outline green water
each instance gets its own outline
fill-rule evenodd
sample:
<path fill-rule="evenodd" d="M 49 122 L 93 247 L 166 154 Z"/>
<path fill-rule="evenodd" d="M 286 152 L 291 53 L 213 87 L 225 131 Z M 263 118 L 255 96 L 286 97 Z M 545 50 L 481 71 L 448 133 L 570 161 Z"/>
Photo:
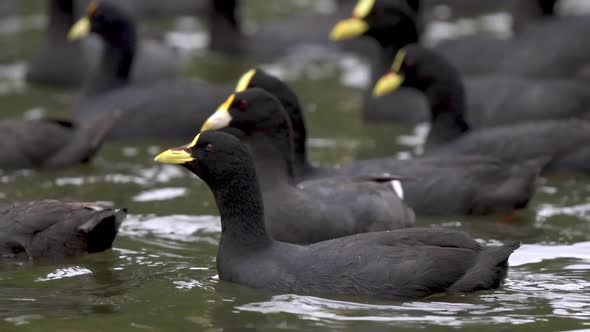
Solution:
<path fill-rule="evenodd" d="M 386 302 L 363 298 L 322 298 L 265 293 L 218 281 L 215 265 L 215 256 L 220 228 L 217 212 L 208 189 L 200 180 L 178 167 L 156 165 L 151 160 L 162 149 L 185 142 L 108 143 L 91 165 L 53 172 L 22 171 L 0 174 L 0 202 L 48 198 L 111 201 L 131 211 L 111 251 L 55 265 L 26 266 L 7 262 L 0 265 L 0 331 L 220 331 L 327 330 L 362 331 L 418 330 L 441 331 L 457 328 L 482 331 L 564 331 L 590 329 L 590 178 L 583 176 L 562 176 L 541 180 L 538 194 L 529 209 L 516 213 L 511 220 L 498 216 L 479 218 L 419 218 L 419 225 L 434 225 L 465 230 L 474 236 L 492 242 L 518 238 L 525 244 L 510 258 L 511 267 L 505 287 L 501 290 L 461 296 L 441 296 L 414 302 Z M 311 156 L 317 162 L 329 164 L 343 162 L 360 157 L 378 156 L 414 149 L 398 142 L 398 135 L 413 135 L 414 127 L 368 126 L 360 121 L 361 90 L 343 86 L 344 76 L 357 70 L 360 65 L 349 57 L 341 55 L 320 59 L 289 58 L 264 67 L 275 71 L 280 70 L 290 80 L 306 108 L 312 147 Z M 40 33 L 37 15 L 42 13 L 42 1 L 23 0 L 20 21 L 31 23 L 11 33 L 1 18 L 0 45 L 0 102 L 3 117 L 19 117 L 40 112 L 51 115 L 67 115 L 73 93 L 22 85 L 22 64 L 33 52 Z M 211 57 L 201 50 L 191 56 L 185 75 L 229 83 L 254 62 Z M 246 15 L 263 19 L 292 12 L 291 6 L 263 7 L 265 0 L 248 2 Z M 158 22 L 157 27 L 175 27 L 175 22 Z"/>

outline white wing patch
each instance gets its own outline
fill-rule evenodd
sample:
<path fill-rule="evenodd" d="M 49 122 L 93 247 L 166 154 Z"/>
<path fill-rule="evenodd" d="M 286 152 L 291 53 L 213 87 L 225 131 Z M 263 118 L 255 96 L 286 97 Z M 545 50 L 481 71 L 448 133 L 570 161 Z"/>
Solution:
<path fill-rule="evenodd" d="M 399 198 L 403 200 L 404 198 L 404 194 L 403 187 L 401 181 L 397 180 L 392 180 L 391 183 L 392 188 Z"/>

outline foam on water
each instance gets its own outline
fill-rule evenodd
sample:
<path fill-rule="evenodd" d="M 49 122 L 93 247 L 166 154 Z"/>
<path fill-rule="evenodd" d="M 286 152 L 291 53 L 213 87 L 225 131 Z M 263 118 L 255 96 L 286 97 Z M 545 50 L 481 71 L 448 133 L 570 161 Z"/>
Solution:
<path fill-rule="evenodd" d="M 434 20 L 429 23 L 423 36 L 423 40 L 425 44 L 430 45 L 436 44 L 440 40 L 455 38 L 472 34 L 483 31 L 490 33 L 500 38 L 508 38 L 512 36 L 512 30 L 513 20 L 511 16 L 505 13 L 494 13 L 476 18 L 462 18 L 455 21 L 440 21 Z"/>
<path fill-rule="evenodd" d="M 128 215 L 125 221 L 120 228 L 120 234 L 124 236 L 142 238 L 149 235 L 158 238 L 183 242 L 187 242 L 196 241 L 200 239 L 199 233 L 206 233 L 208 234 L 221 232 L 221 224 L 218 216 L 213 216 L 201 215 L 197 216 L 181 215 L 156 216 L 150 215 L 145 216 L 133 215 Z"/>
<path fill-rule="evenodd" d="M 323 80 L 333 77 L 335 73 L 341 72 L 340 83 L 344 86 L 357 89 L 367 87 L 370 82 L 370 65 L 354 55 L 330 51 L 323 47 L 306 46 L 304 47 L 298 47 L 288 56 L 275 63 L 261 65 L 260 67 L 271 74 L 283 80 L 290 81 L 306 78 L 312 80 Z"/>
<path fill-rule="evenodd" d="M 209 43 L 209 37 L 206 33 L 193 31 L 188 32 L 182 31 L 172 31 L 167 33 L 165 39 L 168 44 L 176 48 L 182 52 L 187 53 L 191 52 L 205 49 Z"/>
<path fill-rule="evenodd" d="M 57 270 L 49 274 L 45 277 L 36 278 L 35 282 L 42 282 L 61 279 L 66 278 L 70 278 L 83 275 L 92 274 L 92 271 L 83 267 L 75 266 L 73 267 L 69 267 L 61 269 L 57 269 Z"/>
<path fill-rule="evenodd" d="M 366 63 L 355 57 L 351 56 L 344 56 L 338 61 L 339 69 L 344 72 L 341 77 L 340 82 L 343 86 L 362 89 L 368 87 L 370 84 L 370 66 Z"/>
<path fill-rule="evenodd" d="M 423 145 L 426 141 L 426 139 L 430 129 L 430 123 L 420 123 L 415 126 L 412 134 L 406 135 L 400 135 L 397 139 L 398 143 L 402 145 L 408 146 L 417 148 Z"/>
<path fill-rule="evenodd" d="M 359 142 L 356 140 L 339 139 L 319 138 L 310 138 L 308 141 L 308 146 L 314 148 L 336 148 L 340 147 L 348 149 L 354 149 L 359 146 Z"/>
<path fill-rule="evenodd" d="M 590 262 L 590 242 L 583 242 L 570 245 L 540 245 L 534 244 L 524 245 L 512 254 L 509 261 L 511 266 L 519 266 L 527 264 L 538 263 L 546 260 L 550 260 L 560 258 L 572 258 Z"/>
<path fill-rule="evenodd" d="M 151 185 L 155 183 L 167 183 L 175 179 L 183 178 L 187 176 L 187 173 L 177 166 L 170 165 L 156 166 L 134 170 L 133 171 L 138 175 L 134 175 L 114 172 L 109 174 L 100 175 L 78 176 L 69 176 L 59 177 L 54 180 L 55 186 L 79 186 L 104 182 L 118 184 L 126 184 L 131 183 L 139 185 Z M 7 177 L 5 181 L 10 181 L 14 177 Z"/>
<path fill-rule="evenodd" d="M 587 219 L 590 219 L 590 203 L 586 203 L 573 206 L 556 206 L 549 204 L 543 204 L 538 210 L 537 214 L 539 219 L 543 220 L 554 216 L 563 215 L 569 215 Z"/>
<path fill-rule="evenodd" d="M 137 202 L 159 201 L 166 200 L 170 200 L 178 197 L 185 196 L 187 192 L 187 188 L 161 188 L 159 189 L 147 190 L 140 193 L 131 199 Z"/>
<path fill-rule="evenodd" d="M 6 64 L 0 65 L 0 95 L 17 94 L 22 93 L 25 89 L 26 85 L 24 79 L 26 71 L 26 64 L 23 62 L 14 62 L 16 63 Z"/>

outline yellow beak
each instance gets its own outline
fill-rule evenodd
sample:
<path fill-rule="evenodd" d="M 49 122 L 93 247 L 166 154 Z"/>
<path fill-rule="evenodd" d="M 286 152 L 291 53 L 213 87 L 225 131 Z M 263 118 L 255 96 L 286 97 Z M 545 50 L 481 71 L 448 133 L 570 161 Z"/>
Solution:
<path fill-rule="evenodd" d="M 87 17 L 83 17 L 74 24 L 69 31 L 67 36 L 68 40 L 72 41 L 76 41 L 77 40 L 85 37 L 88 36 L 91 30 L 91 26 L 90 19 Z"/>
<path fill-rule="evenodd" d="M 373 90 L 373 96 L 378 97 L 392 92 L 398 89 L 402 84 L 404 80 L 404 77 L 394 72 L 389 72 L 380 78 L 376 84 Z"/>
<path fill-rule="evenodd" d="M 153 159 L 157 162 L 169 164 L 182 164 L 193 161 L 194 159 L 191 154 L 184 149 L 180 150 L 179 148 L 175 148 L 164 151 L 157 156 Z"/>
<path fill-rule="evenodd" d="M 231 114 L 229 113 L 229 109 L 234 100 L 235 96 L 233 93 L 205 122 L 201 128 L 201 132 L 209 130 L 216 130 L 224 128 L 229 126 L 231 122 L 232 118 Z"/>
<path fill-rule="evenodd" d="M 247 89 L 256 73 L 256 69 L 251 69 L 243 75 L 242 76 L 239 80 L 235 90 L 236 93 L 242 92 Z"/>
<path fill-rule="evenodd" d="M 357 18 L 349 18 L 340 21 L 335 25 L 330 34 L 330 39 L 333 41 L 338 41 L 358 37 L 364 34 L 369 29 L 369 25 L 363 19 Z"/>
<path fill-rule="evenodd" d="M 192 142 L 183 146 L 169 149 L 161 153 L 155 157 L 154 161 L 162 163 L 173 164 L 182 164 L 196 160 L 190 153 L 190 149 L 197 145 L 198 140 L 200 136 L 200 133 L 195 136 Z"/>

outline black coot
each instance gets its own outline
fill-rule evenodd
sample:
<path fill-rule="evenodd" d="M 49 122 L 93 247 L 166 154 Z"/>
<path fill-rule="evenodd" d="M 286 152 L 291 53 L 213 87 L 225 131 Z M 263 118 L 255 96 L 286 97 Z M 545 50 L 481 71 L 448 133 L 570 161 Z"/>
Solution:
<path fill-rule="evenodd" d="M 435 48 L 464 73 L 472 72 L 464 67 L 473 66 L 484 67 L 489 74 L 465 78 L 467 102 L 469 106 L 465 115 L 471 125 L 475 128 L 547 119 L 556 119 L 565 116 L 586 116 L 590 106 L 590 85 L 571 79 L 571 75 L 560 75 L 548 74 L 578 63 L 576 59 L 585 57 L 589 54 L 584 52 L 584 43 L 579 44 L 576 49 L 559 46 L 561 52 L 554 52 L 549 45 L 545 45 L 542 35 L 527 42 L 540 49 L 533 52 L 530 48 L 498 46 L 509 41 L 495 39 L 491 37 L 473 36 L 454 41 L 449 53 L 444 51 L 442 46 Z M 373 82 L 388 70 L 397 51 L 402 47 L 419 41 L 419 36 L 416 16 L 395 2 L 377 1 L 359 1 L 359 8 L 365 9 L 361 15 L 355 14 L 353 18 L 343 20 L 333 28 L 332 39 L 339 40 L 363 35 L 370 37 L 379 45 L 376 52 L 371 57 Z M 429 121 L 430 115 L 426 99 L 403 87 L 394 93 L 378 98 L 371 98 L 368 89 L 363 115 L 369 120 L 378 120 L 420 122 Z M 546 63 L 544 71 L 551 79 L 528 75 L 516 76 L 518 70 L 526 70 L 527 66 L 538 62 Z M 515 66 L 515 72 L 501 70 L 500 62 L 506 58 L 507 66 Z M 559 58 L 562 51 L 576 58 Z M 520 60 L 513 54 L 518 52 L 527 60 Z M 580 18 L 572 18 L 571 24 L 584 20 Z M 490 75 L 492 68 L 500 68 L 497 73 Z M 529 54 L 541 54 L 531 58 Z M 519 45 L 525 43 L 514 40 Z"/>
<path fill-rule="evenodd" d="M 191 143 L 179 148 L 167 150 L 155 158 L 158 162 L 182 165 L 205 181 L 213 193 L 221 216 L 222 232 L 217 257 L 217 269 L 221 280 L 232 282 L 258 289 L 268 289 L 276 292 L 315 295 L 356 295 L 395 299 L 412 299 L 445 292 L 470 292 L 497 288 L 501 285 L 507 273 L 507 261 L 512 252 L 519 247 L 518 242 L 496 247 L 483 246 L 464 233 L 452 230 L 411 228 L 403 230 L 360 234 L 304 246 L 275 241 L 266 230 L 263 203 L 253 160 L 246 149 L 236 138 L 224 132 L 210 131 L 201 133 Z"/>
<path fill-rule="evenodd" d="M 88 86 L 88 78 L 95 77 L 100 61 L 100 52 L 102 45 L 97 40 L 79 40 L 74 42 L 67 39 L 68 32 L 75 22 L 75 17 L 80 10 L 79 3 L 73 0 L 48 0 L 49 11 L 47 27 L 41 42 L 40 49 L 30 63 L 26 78 L 28 82 L 63 87 L 81 87 L 85 82 Z M 137 82 L 156 81 L 177 76 L 180 60 L 176 51 L 164 45 L 159 40 L 143 38 L 138 43 L 135 61 L 130 75 L 131 79 Z M 100 6 L 109 8 L 120 4 L 105 4 L 101 2 Z M 110 44 L 106 43 L 104 47 L 108 48 Z M 90 2 L 95 7 L 97 3 Z"/>
<path fill-rule="evenodd" d="M 204 123 L 202 130 L 230 128 L 246 135 L 253 155 L 261 186 L 265 205 L 267 227 L 276 239 L 285 242 L 307 244 L 364 232 L 379 231 L 410 227 L 414 225 L 415 220 L 413 211 L 404 204 L 402 184 L 396 178 L 384 179 L 380 182 L 344 178 L 328 182 L 307 182 L 296 187 L 293 169 L 293 155 L 292 130 L 290 120 L 278 100 L 269 93 L 259 88 L 251 88 L 230 96 L 227 101 Z"/>
<path fill-rule="evenodd" d="M 74 120 L 79 123 L 85 123 L 115 109 L 123 114 L 112 130 L 109 137 L 119 139 L 160 138 L 177 138 L 186 139 L 192 137 L 195 128 L 201 125 L 208 115 L 209 110 L 214 109 L 231 90 L 232 87 L 185 80 L 163 80 L 154 83 L 146 82 L 131 82 L 130 73 L 137 56 L 138 38 L 132 18 L 116 6 L 106 3 L 90 3 L 86 17 L 80 20 L 70 31 L 70 38 L 79 38 L 92 32 L 100 36 L 105 42 L 101 63 L 98 70 L 91 79 L 74 108 Z"/>
<path fill-rule="evenodd" d="M 590 171 L 588 161 L 590 157 L 590 121 L 575 119 L 537 121 L 521 124 L 508 125 L 486 129 L 472 130 L 464 117 L 465 111 L 465 96 L 462 82 L 455 68 L 443 57 L 433 50 L 429 50 L 417 45 L 411 45 L 400 50 L 390 72 L 381 79 L 375 87 L 375 94 L 380 95 L 394 90 L 400 86 L 410 87 L 423 92 L 429 101 L 432 116 L 431 129 L 426 142 L 427 152 L 439 155 L 475 154 L 492 156 L 508 162 L 520 162 L 533 159 L 547 159 L 543 171 Z"/>
<path fill-rule="evenodd" d="M 259 69 L 249 71 L 242 76 L 236 90 L 242 91 L 248 88 L 261 88 L 273 94 L 281 103 L 291 121 L 295 154 L 293 168 L 297 182 L 319 178 L 326 179 L 336 177 L 341 181 L 345 179 L 387 179 L 389 174 L 394 174 L 410 180 L 403 182 L 404 200 L 419 214 L 446 215 L 483 214 L 509 211 L 526 206 L 535 191 L 537 175 L 540 169 L 536 161 L 513 165 L 505 163 L 493 158 L 477 156 L 452 156 L 420 157 L 406 160 L 390 157 L 357 161 L 336 167 L 316 167 L 308 160 L 306 142 L 307 134 L 304 115 L 296 95 L 287 84 Z"/>

